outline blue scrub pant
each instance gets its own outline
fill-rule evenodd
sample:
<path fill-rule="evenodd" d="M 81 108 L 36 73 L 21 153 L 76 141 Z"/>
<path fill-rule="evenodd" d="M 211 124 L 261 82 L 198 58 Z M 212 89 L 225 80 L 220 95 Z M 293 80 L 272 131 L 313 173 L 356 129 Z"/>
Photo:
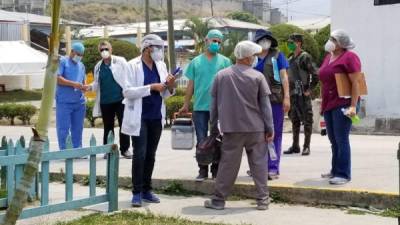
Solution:
<path fill-rule="evenodd" d="M 66 149 L 66 140 L 68 135 L 71 134 L 73 148 L 78 148 L 82 147 L 82 135 L 86 110 L 85 103 L 79 102 L 81 103 L 56 103 L 56 124 L 58 140 L 60 150 Z"/>

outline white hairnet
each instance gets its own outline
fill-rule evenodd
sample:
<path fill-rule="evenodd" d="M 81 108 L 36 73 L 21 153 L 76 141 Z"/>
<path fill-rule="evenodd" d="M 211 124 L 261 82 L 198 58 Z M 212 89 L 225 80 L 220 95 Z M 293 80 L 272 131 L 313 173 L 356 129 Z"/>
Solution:
<path fill-rule="evenodd" d="M 152 45 L 159 46 L 164 46 L 164 42 L 160 36 L 153 34 L 149 34 L 145 36 L 144 36 L 141 43 L 141 51 L 142 53 L 144 49 L 150 46 L 154 46 Z"/>
<path fill-rule="evenodd" d="M 236 46 L 234 50 L 234 54 L 237 59 L 241 59 L 252 56 L 254 55 L 262 52 L 262 47 L 259 45 L 251 41 L 240 41 Z"/>
<path fill-rule="evenodd" d="M 343 30 L 335 30 L 331 33 L 331 37 L 333 37 L 337 42 L 339 46 L 345 49 L 353 49 L 355 48 L 355 44 L 349 35 Z"/>

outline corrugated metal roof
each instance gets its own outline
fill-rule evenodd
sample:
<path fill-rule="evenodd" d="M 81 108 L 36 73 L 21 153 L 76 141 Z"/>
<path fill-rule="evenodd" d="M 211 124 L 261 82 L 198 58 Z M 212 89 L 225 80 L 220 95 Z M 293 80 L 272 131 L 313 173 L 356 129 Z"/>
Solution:
<path fill-rule="evenodd" d="M 229 19 L 223 18 L 203 18 L 203 20 L 210 20 L 211 26 L 214 28 L 225 28 L 244 29 L 249 30 L 266 29 L 267 27 L 261 25 Z M 143 33 L 145 30 L 145 22 L 140 23 L 120 24 L 107 26 L 107 31 L 109 36 L 117 36 L 132 35 L 136 35 L 139 28 Z M 79 36 L 86 37 L 102 37 L 104 33 L 104 26 L 91 26 L 93 27 L 84 28 L 79 31 Z M 154 21 L 150 22 L 150 29 L 152 33 L 167 32 L 168 28 L 168 23 L 167 19 L 162 21 Z M 175 31 L 182 31 L 185 23 L 188 19 L 178 19 L 174 21 L 174 27 Z"/>
<path fill-rule="evenodd" d="M 51 18 L 47 16 L 44 16 L 33 14 L 18 12 L 13 12 L 2 10 L 0 10 L 0 21 L 9 22 L 18 22 L 29 21 L 30 23 L 39 24 L 51 24 Z M 83 26 L 90 26 L 91 24 L 75 21 L 69 21 L 62 19 L 61 22 L 64 23 L 68 22 L 68 23 L 72 25 Z"/>

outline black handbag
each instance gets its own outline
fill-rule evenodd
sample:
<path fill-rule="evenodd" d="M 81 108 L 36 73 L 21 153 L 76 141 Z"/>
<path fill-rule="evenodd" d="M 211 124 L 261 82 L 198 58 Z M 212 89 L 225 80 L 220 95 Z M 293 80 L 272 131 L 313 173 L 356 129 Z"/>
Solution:
<path fill-rule="evenodd" d="M 221 154 L 222 138 L 220 134 L 210 134 L 212 135 L 208 136 L 201 141 L 196 148 L 196 159 L 199 165 L 208 165 L 212 163 L 218 163 L 220 159 Z"/>

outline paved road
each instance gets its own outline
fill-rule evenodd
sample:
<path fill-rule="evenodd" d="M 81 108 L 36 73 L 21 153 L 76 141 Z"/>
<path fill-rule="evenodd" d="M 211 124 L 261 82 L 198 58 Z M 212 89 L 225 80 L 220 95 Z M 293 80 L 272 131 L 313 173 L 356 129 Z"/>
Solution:
<path fill-rule="evenodd" d="M 330 161 L 331 155 L 329 142 L 327 137 L 322 137 L 315 133 L 312 138 L 311 155 L 307 157 L 303 157 L 298 155 L 292 156 L 282 156 L 281 175 L 280 179 L 269 183 L 272 185 L 280 185 L 304 187 L 318 187 L 351 190 L 366 190 L 370 191 L 398 193 L 399 187 L 398 181 L 399 177 L 398 170 L 398 162 L 396 156 L 399 137 L 393 136 L 371 136 L 351 135 L 352 155 L 352 165 L 353 179 L 349 184 L 339 187 L 334 187 L 329 185 L 326 180 L 320 178 L 320 174 L 329 170 Z M 170 130 L 165 130 L 162 136 L 157 154 L 157 160 L 154 174 L 154 178 L 167 179 L 193 179 L 197 173 L 197 169 L 194 154 L 194 150 L 188 151 L 178 151 L 172 150 L 170 146 L 171 134 Z M 18 127 L 0 126 L 0 135 L 6 135 L 12 138 L 16 138 L 20 135 L 24 135 L 29 136 L 31 132 L 29 127 Z M 80 174 L 87 174 L 89 169 L 88 160 L 77 160 L 74 163 L 74 172 Z M 95 135 L 97 139 L 101 142 L 102 134 L 102 129 L 84 129 L 84 145 L 88 146 L 89 138 L 91 134 Z M 248 168 L 247 160 L 244 155 L 243 161 L 237 182 L 241 182 L 248 183 L 253 181 L 244 173 Z M 131 160 L 121 159 L 120 164 L 120 176 L 131 176 Z M 51 128 L 49 133 L 51 150 L 54 151 L 58 149 L 55 129 Z M 97 173 L 101 175 L 105 175 L 105 161 L 98 155 Z M 63 161 L 51 162 L 51 171 L 58 172 L 62 169 L 65 171 Z M 283 149 L 288 149 L 291 139 L 291 134 L 284 134 L 283 139 Z"/>

